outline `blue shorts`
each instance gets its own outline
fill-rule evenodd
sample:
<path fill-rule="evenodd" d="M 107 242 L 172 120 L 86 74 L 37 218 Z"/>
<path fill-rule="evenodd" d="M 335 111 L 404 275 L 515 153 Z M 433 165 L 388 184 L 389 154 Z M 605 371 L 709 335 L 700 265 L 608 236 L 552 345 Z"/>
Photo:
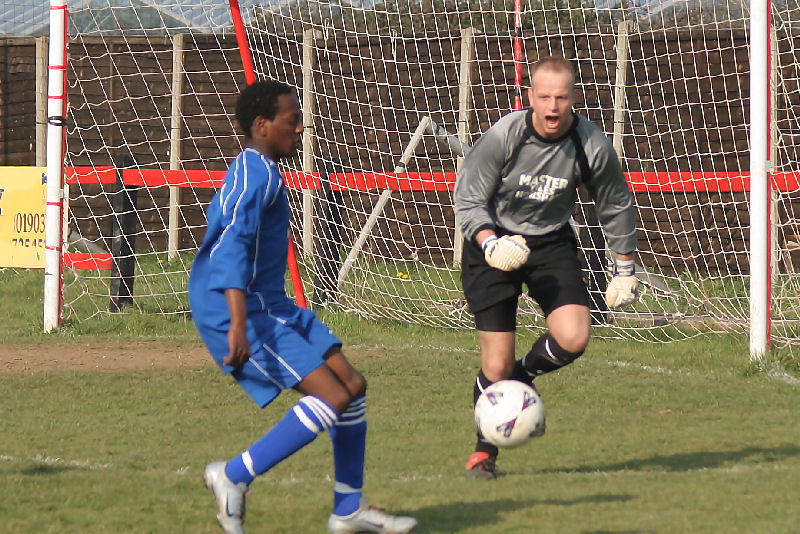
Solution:
<path fill-rule="evenodd" d="M 263 312 L 248 313 L 247 329 L 251 347 L 251 357 L 241 368 L 235 369 L 222 363 L 223 358 L 229 353 L 226 329 L 199 327 L 200 333 L 216 362 L 225 373 L 229 372 L 257 405 L 263 408 L 273 400 L 285 389 L 293 388 L 317 367 L 324 364 L 324 357 L 332 348 L 341 346 L 341 342 L 325 324 L 320 321 L 312 311 L 287 303 Z"/>

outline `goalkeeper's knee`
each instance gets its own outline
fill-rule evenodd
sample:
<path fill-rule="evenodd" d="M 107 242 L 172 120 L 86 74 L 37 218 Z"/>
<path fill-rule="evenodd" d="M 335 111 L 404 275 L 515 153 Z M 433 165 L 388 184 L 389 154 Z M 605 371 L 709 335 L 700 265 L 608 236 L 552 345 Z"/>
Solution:
<path fill-rule="evenodd" d="M 571 363 L 583 354 L 584 350 L 576 353 L 570 352 L 562 348 L 555 340 L 549 332 L 542 336 L 536 341 L 528 354 L 523 358 L 522 363 L 525 370 L 530 374 L 536 376 L 548 373 L 554 371 Z"/>

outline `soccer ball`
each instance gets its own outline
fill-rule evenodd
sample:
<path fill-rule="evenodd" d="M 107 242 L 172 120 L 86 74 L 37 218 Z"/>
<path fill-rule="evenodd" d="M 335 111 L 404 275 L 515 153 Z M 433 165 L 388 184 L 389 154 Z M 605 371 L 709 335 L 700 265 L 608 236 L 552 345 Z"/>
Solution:
<path fill-rule="evenodd" d="M 545 430 L 545 413 L 542 399 L 535 389 L 528 385 L 515 380 L 503 380 L 492 384 L 483 391 L 476 404 L 474 414 L 476 426 L 484 439 L 498 447 L 509 448 L 519 446 L 534 437 L 542 435 Z"/>

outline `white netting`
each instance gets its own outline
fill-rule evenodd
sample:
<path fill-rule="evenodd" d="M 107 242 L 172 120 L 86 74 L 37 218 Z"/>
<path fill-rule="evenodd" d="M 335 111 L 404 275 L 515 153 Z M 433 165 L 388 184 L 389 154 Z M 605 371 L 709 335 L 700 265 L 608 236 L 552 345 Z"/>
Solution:
<path fill-rule="evenodd" d="M 286 172 L 319 174 L 310 189 L 290 188 L 301 273 L 309 301 L 362 314 L 446 327 L 468 327 L 472 324 L 461 293 L 457 261 L 461 249 L 453 218 L 451 190 L 460 157 L 432 132 L 437 125 L 468 145 L 512 107 L 515 94 L 514 3 L 473 1 L 416 2 L 398 1 L 363 4 L 313 2 L 241 5 L 257 75 L 280 79 L 296 87 L 307 116 L 304 153 L 285 165 Z M 747 6 L 737 2 L 526 2 L 521 3 L 522 58 L 528 62 L 550 52 L 576 59 L 579 112 L 596 122 L 614 141 L 636 198 L 640 223 L 639 262 L 646 270 L 643 301 L 627 313 L 598 313 L 600 335 L 657 340 L 730 330 L 745 331 L 748 318 L 748 84 Z M 153 5 L 91 2 L 71 6 L 69 166 L 134 166 L 141 169 L 224 170 L 241 147 L 231 119 L 235 96 L 245 81 L 226 2 L 163 2 Z M 797 338 L 799 221 L 796 209 L 800 110 L 797 12 L 780 3 L 773 6 L 774 170 L 780 171 L 773 215 L 776 268 L 773 283 L 776 340 L 782 345 Z M 184 313 L 186 274 L 204 229 L 203 209 L 214 189 L 195 186 L 172 189 L 172 218 L 168 187 L 141 187 L 136 190 L 135 251 L 127 254 L 136 264 L 133 305 L 151 313 Z M 128 197 L 112 184 L 93 184 L 78 178 L 70 187 L 70 228 L 83 240 L 110 252 L 113 245 L 114 202 Z M 109 310 L 109 271 L 75 270 L 66 278 L 67 317 L 79 321 Z M 576 227 L 587 250 L 597 236 L 591 211 L 576 212 Z M 603 246 L 587 254 L 599 295 L 605 282 Z M 534 303 L 525 301 L 520 309 L 531 326 L 540 323 Z M 174 64 L 186 71 L 174 79 Z M 385 175 L 400 171 L 399 181 Z"/>

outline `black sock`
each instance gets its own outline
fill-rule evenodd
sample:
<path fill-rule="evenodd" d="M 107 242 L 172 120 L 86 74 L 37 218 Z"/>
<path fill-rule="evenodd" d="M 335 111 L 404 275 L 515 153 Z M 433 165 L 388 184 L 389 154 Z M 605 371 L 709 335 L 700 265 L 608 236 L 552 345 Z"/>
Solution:
<path fill-rule="evenodd" d="M 474 387 L 474 392 L 473 407 L 474 407 L 483 390 L 493 383 L 485 375 L 481 369 L 476 379 Z M 494 457 L 498 456 L 498 448 L 490 443 L 484 440 L 479 432 L 477 432 L 477 439 L 475 447 L 475 452 L 485 452 Z"/>
<path fill-rule="evenodd" d="M 474 386 L 473 403 L 473 407 L 474 407 L 483 390 L 491 385 L 493 382 L 488 379 L 481 370 L 477 376 Z"/>
<path fill-rule="evenodd" d="M 548 373 L 556 370 L 571 363 L 583 354 L 583 351 L 576 353 L 572 353 L 561 348 L 549 332 L 539 338 L 534 344 L 531 350 L 522 360 L 522 364 L 525 370 L 528 374 L 536 376 Z"/>
<path fill-rule="evenodd" d="M 528 373 L 525 368 L 523 364 L 523 360 L 516 360 L 510 379 L 518 381 L 530 385 L 531 385 L 535 375 Z"/>

